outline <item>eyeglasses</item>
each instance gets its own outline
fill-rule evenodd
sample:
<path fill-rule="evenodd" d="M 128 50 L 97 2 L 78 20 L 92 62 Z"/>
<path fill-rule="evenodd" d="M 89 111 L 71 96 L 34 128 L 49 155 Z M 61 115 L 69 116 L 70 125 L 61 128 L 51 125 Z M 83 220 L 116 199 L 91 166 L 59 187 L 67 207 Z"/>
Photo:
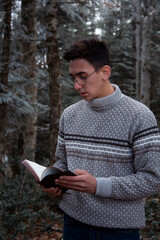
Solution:
<path fill-rule="evenodd" d="M 81 76 L 82 73 L 77 75 L 76 77 L 75 77 L 71 75 L 69 75 L 69 79 L 75 84 L 76 83 L 80 86 L 85 86 L 86 84 L 86 80 L 101 68 L 102 67 L 99 67 L 95 69 L 92 73 L 87 76 Z"/>

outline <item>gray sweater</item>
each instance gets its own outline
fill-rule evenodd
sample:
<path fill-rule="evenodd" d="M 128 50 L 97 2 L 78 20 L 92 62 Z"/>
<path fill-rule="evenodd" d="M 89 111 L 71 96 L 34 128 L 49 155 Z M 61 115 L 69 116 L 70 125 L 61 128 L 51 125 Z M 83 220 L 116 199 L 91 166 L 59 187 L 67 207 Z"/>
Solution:
<path fill-rule="evenodd" d="M 145 198 L 157 192 L 160 188 L 160 135 L 154 115 L 146 106 L 122 94 L 118 86 L 113 85 L 115 89 L 114 93 L 104 98 L 92 100 L 88 102 L 84 100 L 70 106 L 63 113 L 60 120 L 60 125 L 56 155 L 57 161 L 54 166 L 64 169 L 68 169 L 74 172 L 77 169 L 82 169 L 87 171 L 95 177 L 97 181 L 96 194 L 88 194 L 69 190 L 70 194 L 65 194 L 60 204 L 60 208 L 66 213 L 78 221 L 95 226 L 114 228 L 139 228 L 145 226 L 145 213 L 144 208 L 145 202 Z"/>

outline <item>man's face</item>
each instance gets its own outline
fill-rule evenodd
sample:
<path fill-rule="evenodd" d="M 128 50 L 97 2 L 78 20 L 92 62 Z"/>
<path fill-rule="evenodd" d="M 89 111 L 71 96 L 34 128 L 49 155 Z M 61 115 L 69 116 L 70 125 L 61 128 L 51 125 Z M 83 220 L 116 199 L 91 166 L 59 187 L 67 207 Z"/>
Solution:
<path fill-rule="evenodd" d="M 108 66 L 100 68 L 99 71 L 95 71 L 94 67 L 87 61 L 84 59 L 74 59 L 76 60 L 71 60 L 69 63 L 69 74 L 75 79 L 74 88 L 84 99 L 88 101 L 93 99 L 100 98 L 104 97 L 108 95 L 107 91 L 107 87 L 109 83 L 108 79 L 110 75 L 110 67 Z M 107 77 L 107 73 L 108 71 L 108 75 Z M 82 80 L 85 79 L 86 77 L 86 80 Z"/>

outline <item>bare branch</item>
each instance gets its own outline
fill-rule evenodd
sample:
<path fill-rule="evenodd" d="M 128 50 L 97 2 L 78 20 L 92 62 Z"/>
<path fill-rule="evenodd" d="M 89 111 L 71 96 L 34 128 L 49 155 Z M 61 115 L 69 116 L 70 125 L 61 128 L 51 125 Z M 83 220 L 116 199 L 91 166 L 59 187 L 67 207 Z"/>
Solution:
<path fill-rule="evenodd" d="M 14 59 L 4 63 L 1 65 L 0 64 L 0 68 L 5 66 L 6 65 L 16 61 L 17 60 L 21 59 L 21 58 L 34 52 L 38 52 L 36 51 L 30 51 L 25 54 L 20 54 L 22 55 Z"/>

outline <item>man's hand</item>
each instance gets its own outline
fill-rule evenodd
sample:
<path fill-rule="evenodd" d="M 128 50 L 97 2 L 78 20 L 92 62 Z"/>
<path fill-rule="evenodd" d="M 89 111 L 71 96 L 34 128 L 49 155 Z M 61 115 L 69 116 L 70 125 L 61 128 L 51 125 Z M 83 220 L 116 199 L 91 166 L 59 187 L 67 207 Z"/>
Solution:
<path fill-rule="evenodd" d="M 96 191 L 96 178 L 87 172 L 88 171 L 77 169 L 75 172 L 75 174 L 78 176 L 62 176 L 58 179 L 55 180 L 55 183 L 60 186 L 60 187 L 65 188 L 82 192 L 89 193 L 95 193 Z"/>
<path fill-rule="evenodd" d="M 62 193 L 62 189 L 57 188 L 59 187 L 54 188 L 52 187 L 53 188 L 48 188 L 48 189 L 43 187 L 42 189 L 43 191 L 44 192 L 51 196 L 56 197 L 57 196 L 61 196 Z"/>

